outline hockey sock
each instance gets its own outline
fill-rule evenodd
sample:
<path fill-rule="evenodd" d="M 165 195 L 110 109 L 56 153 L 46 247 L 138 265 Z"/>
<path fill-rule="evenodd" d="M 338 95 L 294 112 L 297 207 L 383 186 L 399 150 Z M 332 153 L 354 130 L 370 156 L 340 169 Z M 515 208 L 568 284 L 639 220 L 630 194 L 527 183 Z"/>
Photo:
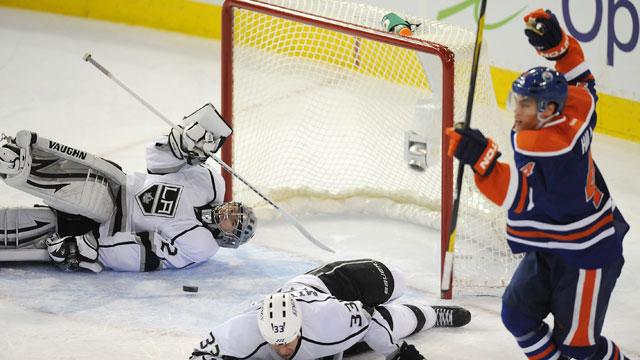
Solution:
<path fill-rule="evenodd" d="M 555 359 L 560 356 L 560 353 L 553 341 L 551 330 L 547 324 L 543 322 L 537 329 L 522 336 L 516 337 L 517 342 L 527 357 L 531 359 L 544 360 Z"/>
<path fill-rule="evenodd" d="M 619 347 L 612 341 L 602 336 L 598 342 L 598 348 L 594 355 L 590 358 L 601 360 L 629 360 L 629 358 L 624 355 Z"/>

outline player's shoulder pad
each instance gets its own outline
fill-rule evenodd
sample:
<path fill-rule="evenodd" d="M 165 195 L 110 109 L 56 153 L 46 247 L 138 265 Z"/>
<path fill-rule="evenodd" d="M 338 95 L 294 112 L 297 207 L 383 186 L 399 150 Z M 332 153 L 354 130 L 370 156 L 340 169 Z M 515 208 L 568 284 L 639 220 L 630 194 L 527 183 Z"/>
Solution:
<path fill-rule="evenodd" d="M 576 119 L 588 122 L 595 111 L 595 99 L 588 89 L 584 86 L 569 86 L 568 91 L 567 98 L 563 112 L 569 119 Z"/>
<path fill-rule="evenodd" d="M 562 116 L 556 120 L 552 120 L 542 128 L 537 130 L 525 130 L 514 134 L 514 147 L 517 152 L 530 156 L 545 157 L 557 156 L 571 151 L 588 126 L 595 110 L 595 102 L 592 95 L 586 88 L 579 86 L 570 86 L 566 104 Z"/>

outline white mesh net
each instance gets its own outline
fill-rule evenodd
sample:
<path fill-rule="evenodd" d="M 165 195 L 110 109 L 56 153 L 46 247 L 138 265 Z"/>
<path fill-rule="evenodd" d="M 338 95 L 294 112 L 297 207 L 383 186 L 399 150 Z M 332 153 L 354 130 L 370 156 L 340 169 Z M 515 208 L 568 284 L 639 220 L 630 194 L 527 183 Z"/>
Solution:
<path fill-rule="evenodd" d="M 361 38 L 355 32 L 341 33 L 235 7 L 233 11 L 233 88 L 224 90 L 233 92 L 233 168 L 257 187 L 292 213 L 345 212 L 387 216 L 440 229 L 441 189 L 442 73 L 440 60 L 435 56 Z M 516 262 L 504 240 L 505 213 L 478 193 L 468 172 L 463 190 L 457 230 L 454 289 L 468 293 L 489 293 L 489 289 L 504 286 Z M 464 121 L 475 34 L 467 30 L 438 22 L 407 16 L 412 23 L 421 23 L 412 36 L 447 46 L 455 55 L 454 122 Z M 388 11 L 370 6 L 331 0 L 271 0 L 267 3 L 381 31 L 380 21 Z M 483 54 L 478 74 L 472 124 L 507 148 L 510 123 L 499 121 L 488 65 Z M 410 168 L 405 158 L 407 130 L 427 142 L 427 167 L 423 172 Z M 246 187 L 234 181 L 234 198 L 260 208 L 266 205 Z"/>

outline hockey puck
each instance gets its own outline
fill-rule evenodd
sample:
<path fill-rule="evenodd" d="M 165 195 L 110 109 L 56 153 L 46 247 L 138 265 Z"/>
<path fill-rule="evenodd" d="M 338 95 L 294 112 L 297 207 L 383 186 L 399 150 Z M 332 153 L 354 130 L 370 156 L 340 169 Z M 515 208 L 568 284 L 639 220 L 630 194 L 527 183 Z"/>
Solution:
<path fill-rule="evenodd" d="M 198 286 L 194 286 L 184 285 L 183 284 L 182 289 L 185 292 L 195 293 L 198 292 Z"/>

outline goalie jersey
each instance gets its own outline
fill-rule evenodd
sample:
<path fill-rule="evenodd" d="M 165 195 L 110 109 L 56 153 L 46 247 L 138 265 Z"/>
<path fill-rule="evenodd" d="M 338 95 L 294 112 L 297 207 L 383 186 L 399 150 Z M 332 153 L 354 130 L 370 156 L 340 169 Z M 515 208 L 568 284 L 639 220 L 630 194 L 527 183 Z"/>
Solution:
<path fill-rule="evenodd" d="M 570 263 L 581 268 L 598 268 L 622 255 L 622 240 L 629 227 L 613 202 L 606 184 L 592 156 L 591 147 L 596 120 L 595 108 L 597 99 L 594 79 L 586 65 L 579 43 L 572 37 L 567 55 L 556 62 L 556 70 L 564 74 L 570 84 L 563 113 L 548 121 L 541 129 L 512 132 L 511 137 L 515 160 L 515 165 L 498 162 L 493 172 L 485 178 L 476 175 L 475 180 L 479 188 L 489 199 L 508 210 L 507 233 L 508 243 L 514 253 L 541 251 L 555 253 Z"/>
<path fill-rule="evenodd" d="M 289 282 L 286 287 L 288 291 L 295 299 L 302 314 L 302 326 L 299 344 L 291 358 L 303 360 L 322 359 L 341 359 L 344 351 L 360 341 L 365 341 L 374 351 L 387 355 L 397 350 L 398 346 L 393 339 L 395 338 L 381 314 L 374 310 L 371 315 L 359 301 L 342 301 L 327 293 L 320 291 L 315 287 L 296 284 L 294 290 Z M 258 324 L 257 315 L 260 305 L 252 305 L 249 309 L 214 328 L 192 353 L 190 360 L 238 359 L 265 359 L 282 360 L 261 335 Z"/>
<path fill-rule="evenodd" d="M 99 261 L 105 266 L 113 270 L 126 271 L 147 271 L 171 268 L 182 268 L 206 261 L 217 252 L 218 246 L 211 232 L 197 219 L 194 208 L 213 202 L 223 202 L 225 188 L 224 181 L 220 174 L 205 164 L 191 165 L 173 156 L 167 142 L 166 136 L 147 146 L 146 158 L 148 174 L 137 173 L 127 174 L 126 203 L 121 205 L 113 221 L 101 224 L 99 242 Z"/>

